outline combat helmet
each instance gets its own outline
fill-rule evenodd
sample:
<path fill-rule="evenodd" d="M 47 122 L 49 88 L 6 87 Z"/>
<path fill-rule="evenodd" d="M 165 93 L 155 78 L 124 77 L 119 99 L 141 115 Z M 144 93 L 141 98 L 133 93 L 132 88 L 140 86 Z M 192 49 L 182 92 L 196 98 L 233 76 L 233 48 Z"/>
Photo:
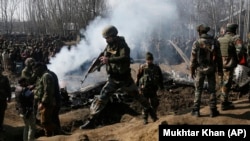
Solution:
<path fill-rule="evenodd" d="M 237 27 L 238 29 L 238 24 L 232 23 L 228 23 L 226 26 L 226 32 L 229 32 L 236 33 Z"/>
<path fill-rule="evenodd" d="M 25 61 L 25 65 L 29 67 L 32 67 L 35 63 L 35 59 L 34 59 L 31 57 L 27 58 Z"/>
<path fill-rule="evenodd" d="M 210 29 L 210 27 L 204 24 L 201 24 L 197 26 L 197 32 L 202 33 L 207 33 Z"/>
<path fill-rule="evenodd" d="M 118 32 L 117 28 L 115 26 L 111 25 L 110 25 L 106 27 L 105 27 L 102 32 L 102 35 L 104 38 L 117 36 Z"/>

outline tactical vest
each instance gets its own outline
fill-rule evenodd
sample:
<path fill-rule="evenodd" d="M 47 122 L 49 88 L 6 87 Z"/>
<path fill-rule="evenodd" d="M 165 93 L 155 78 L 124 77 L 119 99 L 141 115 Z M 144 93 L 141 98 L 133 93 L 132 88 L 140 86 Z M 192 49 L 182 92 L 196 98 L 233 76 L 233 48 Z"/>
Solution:
<path fill-rule="evenodd" d="M 140 67 L 142 67 L 143 73 L 143 74 L 139 81 L 139 87 L 143 89 L 153 88 L 157 88 L 158 83 L 159 85 L 160 74 L 158 74 L 159 70 L 158 72 L 159 66 L 154 64 L 153 64 L 150 66 L 146 65 L 148 64 L 144 64 Z"/>
<path fill-rule="evenodd" d="M 221 52 L 222 56 L 231 56 L 234 54 L 232 53 L 236 51 L 234 46 L 233 44 L 233 40 L 232 36 L 226 35 L 223 37 L 221 37 L 218 39 L 220 43 Z"/>
<path fill-rule="evenodd" d="M 223 63 L 223 67 L 226 68 L 232 68 L 237 66 L 238 62 L 236 51 L 236 49 L 234 43 L 234 39 L 235 37 L 228 34 L 227 34 L 222 37 L 218 38 L 218 40 L 220 44 L 221 54 Z"/>

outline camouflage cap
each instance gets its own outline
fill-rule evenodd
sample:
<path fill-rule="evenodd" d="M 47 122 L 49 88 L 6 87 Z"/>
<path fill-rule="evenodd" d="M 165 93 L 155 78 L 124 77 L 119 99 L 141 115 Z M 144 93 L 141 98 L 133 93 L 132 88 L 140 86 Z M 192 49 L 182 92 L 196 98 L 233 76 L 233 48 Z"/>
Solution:
<path fill-rule="evenodd" d="M 197 26 L 197 32 L 202 33 L 207 33 L 210 29 L 210 27 L 204 24 L 201 24 Z"/>
<path fill-rule="evenodd" d="M 153 59 L 153 54 L 149 52 L 147 52 L 146 55 L 146 60 L 153 60 L 154 58 Z"/>
<path fill-rule="evenodd" d="M 226 31 L 229 32 L 236 32 L 237 27 L 238 29 L 238 24 L 232 23 L 228 23 L 226 26 Z"/>

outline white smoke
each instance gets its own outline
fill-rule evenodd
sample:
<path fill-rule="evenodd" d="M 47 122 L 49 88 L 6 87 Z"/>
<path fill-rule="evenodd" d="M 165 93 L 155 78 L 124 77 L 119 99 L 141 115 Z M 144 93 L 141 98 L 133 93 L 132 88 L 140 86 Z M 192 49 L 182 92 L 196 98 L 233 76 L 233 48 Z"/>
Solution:
<path fill-rule="evenodd" d="M 80 41 L 80 43 L 73 47 L 69 50 L 65 47 L 53 58 L 51 60 L 48 68 L 53 71 L 58 75 L 59 80 L 66 80 L 66 73 L 72 70 L 76 69 L 87 60 L 91 60 L 99 55 L 100 52 L 104 49 L 106 45 L 106 41 L 102 37 L 101 33 L 103 28 L 108 25 L 112 25 L 116 26 L 119 32 L 118 35 L 124 37 L 131 49 L 131 55 L 133 55 L 133 50 L 136 50 L 143 40 L 147 40 L 147 35 L 149 35 L 161 26 L 171 24 L 171 22 L 176 20 L 177 16 L 176 6 L 174 4 L 171 0 L 112 0 L 108 0 L 109 5 L 112 9 L 109 16 L 105 19 L 98 17 L 94 20 L 89 25 L 84 33 L 85 39 Z M 67 88 L 76 89 L 81 86 L 76 84 L 67 83 Z M 78 77 L 78 83 L 84 76 L 84 71 L 82 76 Z M 165 30 L 164 28 L 160 30 Z M 96 79 L 100 79 L 100 77 Z"/>

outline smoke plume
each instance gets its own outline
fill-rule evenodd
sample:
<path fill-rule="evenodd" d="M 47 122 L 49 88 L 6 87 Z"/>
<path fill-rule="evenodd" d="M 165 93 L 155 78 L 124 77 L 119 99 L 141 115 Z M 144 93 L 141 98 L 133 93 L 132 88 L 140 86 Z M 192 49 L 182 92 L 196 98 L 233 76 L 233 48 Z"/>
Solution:
<path fill-rule="evenodd" d="M 81 72 L 82 76 L 74 78 L 66 75 L 69 72 L 76 69 L 81 65 L 88 60 L 91 60 L 99 55 L 99 53 L 103 51 L 106 45 L 106 41 L 101 37 L 102 29 L 108 25 L 113 25 L 117 27 L 119 36 L 124 36 L 127 42 L 131 49 L 131 57 L 136 58 L 137 53 L 141 50 L 142 42 L 146 41 L 155 32 L 161 32 L 168 29 L 170 24 L 174 24 L 172 22 L 176 20 L 177 16 L 176 6 L 174 5 L 174 1 L 170 0 L 107 0 L 108 3 L 111 8 L 110 14 L 105 18 L 98 17 L 91 22 L 88 26 L 84 32 L 85 38 L 80 41 L 80 43 L 75 46 L 71 47 L 69 51 L 67 47 L 63 47 L 61 51 L 53 58 L 50 61 L 48 68 L 53 71 L 58 75 L 59 80 L 67 81 L 66 87 L 73 91 L 79 89 L 80 85 L 80 81 L 84 76 L 84 72 Z M 101 79 L 105 79 L 105 77 L 101 77 L 95 76 L 96 81 L 100 81 Z M 86 79 L 86 81 L 93 81 L 94 76 Z M 73 81 L 77 81 L 76 83 L 72 83 Z"/>

